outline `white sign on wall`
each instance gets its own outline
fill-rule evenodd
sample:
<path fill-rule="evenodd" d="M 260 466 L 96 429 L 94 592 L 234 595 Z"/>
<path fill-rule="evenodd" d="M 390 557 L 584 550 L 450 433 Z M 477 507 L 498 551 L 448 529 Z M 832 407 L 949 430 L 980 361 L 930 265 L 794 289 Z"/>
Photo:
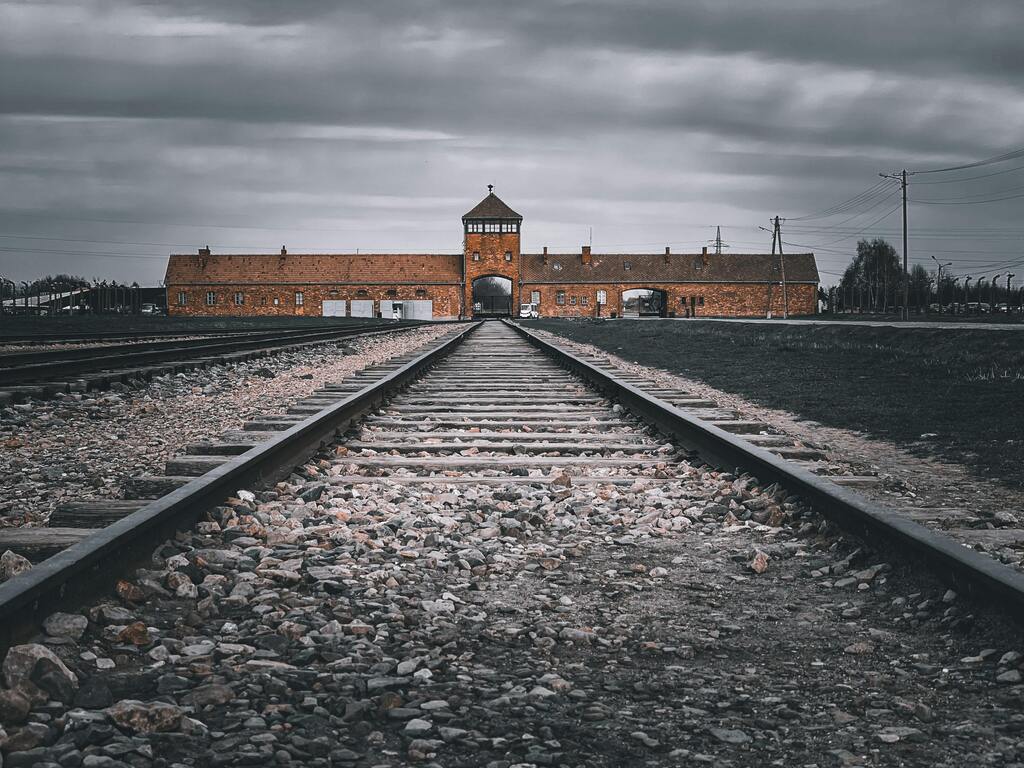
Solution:
<path fill-rule="evenodd" d="M 597 302 L 599 305 L 603 305 L 607 304 L 607 294 L 606 290 L 597 290 Z"/>

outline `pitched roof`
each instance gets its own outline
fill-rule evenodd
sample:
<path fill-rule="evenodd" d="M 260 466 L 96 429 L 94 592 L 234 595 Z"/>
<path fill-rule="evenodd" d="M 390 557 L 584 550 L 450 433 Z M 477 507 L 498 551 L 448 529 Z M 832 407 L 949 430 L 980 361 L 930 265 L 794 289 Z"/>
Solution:
<path fill-rule="evenodd" d="M 705 282 L 768 282 L 781 280 L 780 256 L 768 254 L 735 254 L 592 254 L 591 264 L 583 264 L 580 253 L 564 254 L 522 254 L 522 282 L 545 283 L 602 282 L 625 283 Z M 813 253 L 785 254 L 786 282 L 818 283 L 819 279 Z"/>
<path fill-rule="evenodd" d="M 254 254 L 170 255 L 165 279 L 168 285 L 185 283 L 242 285 L 279 283 L 298 284 L 456 284 L 461 280 L 462 254 L 289 254 L 285 255 L 271 254 Z"/>
<path fill-rule="evenodd" d="M 522 220 L 522 216 L 513 210 L 491 191 L 484 199 L 462 217 L 463 220 L 470 219 L 515 219 Z"/>

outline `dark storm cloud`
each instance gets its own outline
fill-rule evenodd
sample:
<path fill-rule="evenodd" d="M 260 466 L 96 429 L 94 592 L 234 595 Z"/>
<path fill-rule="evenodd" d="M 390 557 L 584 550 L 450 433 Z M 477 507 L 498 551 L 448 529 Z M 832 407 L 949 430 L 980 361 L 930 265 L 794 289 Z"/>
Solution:
<path fill-rule="evenodd" d="M 877 171 L 907 164 L 919 167 L 982 157 L 1024 144 L 1023 58 L 1019 37 L 1024 8 L 1008 0 L 969 4 L 950 0 L 641 2 L 521 0 L 515 3 L 379 0 L 373 3 L 298 2 L 84 2 L 0 4 L 0 221 L 6 233 L 99 240 L 273 248 L 283 239 L 296 247 L 458 249 L 457 219 L 489 180 L 528 220 L 527 241 L 572 246 L 595 230 L 595 244 L 682 242 L 698 247 L 715 222 L 730 224 L 738 251 L 764 241 L 758 227 L 770 213 L 802 213 L 848 197 L 877 181 Z M 39 253 L 46 241 L 1 239 L 36 251 L 0 251 L 3 270 L 25 274 L 66 269 L 158 279 L 166 247 L 114 246 L 118 260 Z M 918 226 L 997 224 L 1008 210 L 1004 204 L 971 210 L 914 210 Z M 830 271 L 839 269 L 853 243 L 826 230 L 803 233 Z M 1017 185 L 1012 175 L 959 190 L 963 194 Z M 952 185 L 928 195 L 957 195 Z M 852 224 L 870 223 L 873 209 Z"/>

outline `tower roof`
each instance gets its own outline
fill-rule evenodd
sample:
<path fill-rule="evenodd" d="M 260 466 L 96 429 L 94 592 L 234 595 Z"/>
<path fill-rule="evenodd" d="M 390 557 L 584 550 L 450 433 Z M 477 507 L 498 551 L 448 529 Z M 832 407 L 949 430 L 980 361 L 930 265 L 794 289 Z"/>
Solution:
<path fill-rule="evenodd" d="M 463 220 L 470 219 L 514 219 L 522 221 L 522 216 L 514 211 L 491 191 L 488 195 L 479 203 L 462 217 Z"/>

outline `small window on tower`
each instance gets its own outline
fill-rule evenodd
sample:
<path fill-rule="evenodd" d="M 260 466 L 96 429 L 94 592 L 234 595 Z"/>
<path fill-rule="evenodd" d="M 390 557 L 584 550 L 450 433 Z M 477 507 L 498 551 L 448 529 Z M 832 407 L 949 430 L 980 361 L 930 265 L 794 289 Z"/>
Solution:
<path fill-rule="evenodd" d="M 390 298 L 392 298 L 397 297 L 398 291 L 397 293 L 397 289 L 388 289 L 386 295 Z"/>
<path fill-rule="evenodd" d="M 356 293 L 357 296 L 364 297 L 368 296 L 368 291 L 365 289 L 358 289 Z"/>
<path fill-rule="evenodd" d="M 504 257 L 506 262 L 511 262 L 512 260 L 512 252 L 510 251 L 506 251 Z"/>
<path fill-rule="evenodd" d="M 624 260 L 623 265 L 624 270 L 631 270 L 631 262 L 629 261 L 625 261 Z"/>
<path fill-rule="evenodd" d="M 480 253 L 478 252 L 473 252 L 472 256 L 472 260 L 477 262 L 480 261 Z"/>
<path fill-rule="evenodd" d="M 428 292 L 424 289 L 416 289 L 415 293 L 416 297 L 421 298 L 426 297 Z"/>

